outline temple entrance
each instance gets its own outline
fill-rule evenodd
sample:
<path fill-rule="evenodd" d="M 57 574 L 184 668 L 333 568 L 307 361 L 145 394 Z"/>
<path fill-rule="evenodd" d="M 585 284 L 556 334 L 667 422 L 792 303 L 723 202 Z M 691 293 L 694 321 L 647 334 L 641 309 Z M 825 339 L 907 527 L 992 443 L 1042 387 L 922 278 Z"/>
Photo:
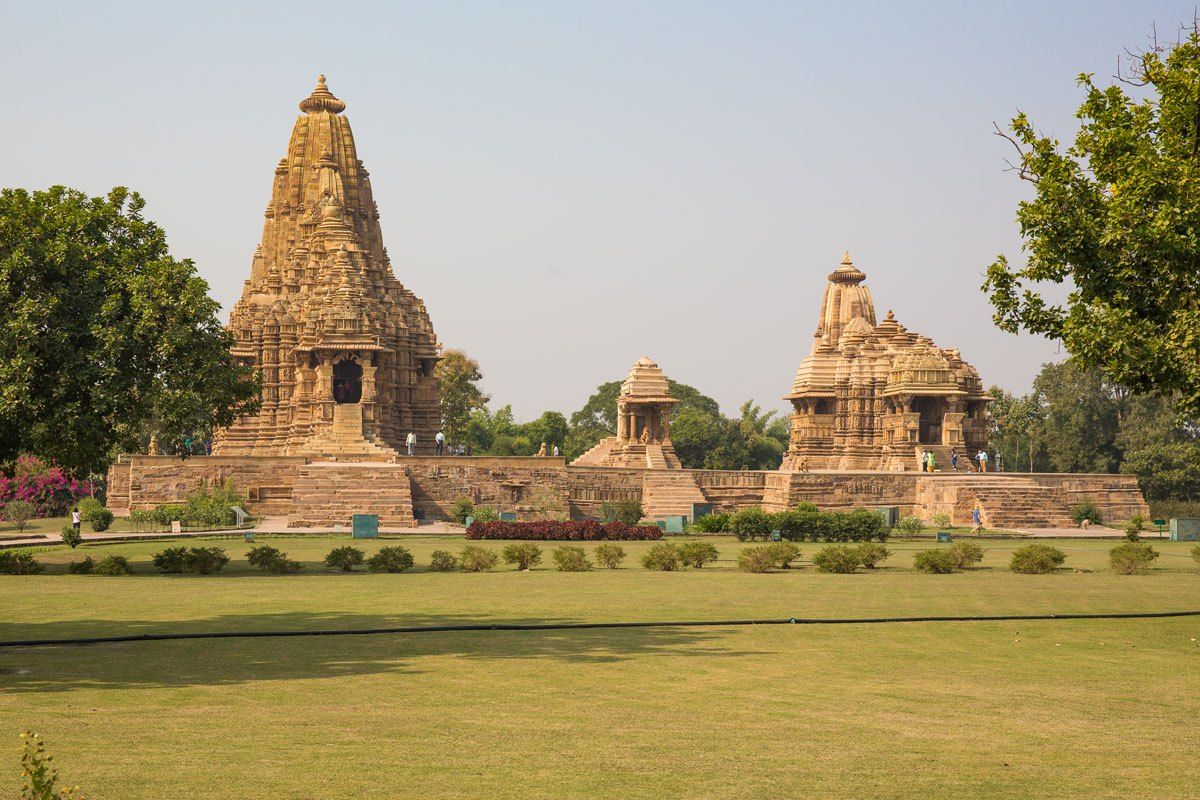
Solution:
<path fill-rule="evenodd" d="M 945 412 L 945 402 L 944 398 L 926 397 L 919 397 L 913 399 L 912 410 L 920 414 L 919 423 L 918 442 L 924 444 L 942 444 L 942 425 Z"/>
<path fill-rule="evenodd" d="M 338 403 L 359 403 L 362 395 L 362 366 L 356 362 L 345 358 L 333 365 L 332 385 L 334 401 Z"/>

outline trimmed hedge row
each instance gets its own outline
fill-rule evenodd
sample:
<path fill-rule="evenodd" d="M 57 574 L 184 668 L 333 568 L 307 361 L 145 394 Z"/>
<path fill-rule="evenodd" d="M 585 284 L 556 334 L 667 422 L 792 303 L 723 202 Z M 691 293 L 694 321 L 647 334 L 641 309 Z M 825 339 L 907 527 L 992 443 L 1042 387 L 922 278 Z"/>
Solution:
<path fill-rule="evenodd" d="M 662 531 L 656 526 L 637 526 L 619 522 L 602 523 L 590 520 L 576 521 L 530 521 L 526 522 L 508 521 L 474 522 L 467 529 L 465 538 L 479 540 L 560 540 L 567 541 L 636 540 L 657 540 L 662 538 Z"/>
<path fill-rule="evenodd" d="M 865 509 L 848 512 L 828 512 L 805 508 L 799 508 L 772 514 L 757 508 L 746 508 L 729 517 L 729 530 L 741 541 L 752 541 L 756 539 L 768 539 L 772 530 L 779 530 L 782 538 L 791 541 L 823 541 L 842 542 L 885 541 L 889 534 L 889 528 L 878 513 Z"/>

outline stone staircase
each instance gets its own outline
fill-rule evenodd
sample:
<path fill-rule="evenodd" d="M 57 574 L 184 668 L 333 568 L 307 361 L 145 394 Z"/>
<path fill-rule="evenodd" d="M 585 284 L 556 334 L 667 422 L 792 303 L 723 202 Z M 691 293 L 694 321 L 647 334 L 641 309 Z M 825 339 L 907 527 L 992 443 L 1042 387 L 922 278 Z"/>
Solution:
<path fill-rule="evenodd" d="M 646 447 L 646 465 L 648 469 L 669 469 L 670 467 L 666 459 L 662 446 L 658 444 L 648 444 Z"/>
<path fill-rule="evenodd" d="M 706 503 L 707 499 L 696 483 L 695 477 L 688 471 L 661 469 L 649 470 L 643 474 L 642 502 L 644 519 L 661 520 L 668 516 L 684 516 L 691 517 L 693 503 Z"/>
<path fill-rule="evenodd" d="M 390 447 L 367 439 L 363 434 L 362 405 L 355 403 L 338 403 L 333 406 L 334 412 L 332 424 L 320 430 L 306 445 L 301 454 L 316 459 L 358 462 L 363 461 L 389 461 L 397 457 L 399 453 Z"/>
<path fill-rule="evenodd" d="M 411 481 L 404 467 L 396 464 L 380 463 L 317 462 L 301 466 L 294 483 L 288 526 L 293 527 L 317 527 L 350 526 L 352 514 L 378 514 L 380 526 L 403 527 L 415 526 Z"/>
<path fill-rule="evenodd" d="M 925 514 L 949 513 L 955 525 L 970 524 L 972 510 L 978 502 L 984 527 L 1008 529 L 1075 527 L 1069 511 L 1073 502 L 1066 493 L 1058 489 L 1041 485 L 1028 478 L 978 474 L 974 475 L 957 475 L 953 474 L 922 478 L 918 491 Z"/>

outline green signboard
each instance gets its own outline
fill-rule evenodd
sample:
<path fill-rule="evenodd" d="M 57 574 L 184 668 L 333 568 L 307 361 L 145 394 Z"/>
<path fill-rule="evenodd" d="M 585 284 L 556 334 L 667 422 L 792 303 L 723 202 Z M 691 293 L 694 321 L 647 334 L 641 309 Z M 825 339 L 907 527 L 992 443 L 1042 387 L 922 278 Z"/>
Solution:
<path fill-rule="evenodd" d="M 352 538 L 359 539 L 373 539 L 378 537 L 378 516 L 371 514 L 354 514 L 352 518 Z"/>

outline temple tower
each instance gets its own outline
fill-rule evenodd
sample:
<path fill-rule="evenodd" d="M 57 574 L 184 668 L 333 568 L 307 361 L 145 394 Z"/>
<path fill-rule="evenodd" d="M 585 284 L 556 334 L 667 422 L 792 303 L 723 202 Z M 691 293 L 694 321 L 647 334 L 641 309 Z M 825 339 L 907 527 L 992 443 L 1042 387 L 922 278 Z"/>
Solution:
<path fill-rule="evenodd" d="M 262 406 L 258 414 L 241 418 L 214 438 L 214 455 L 303 455 L 354 460 L 384 460 L 395 456 L 409 430 L 416 433 L 418 452 L 431 452 L 441 418 L 434 371 L 439 349 L 424 303 L 395 278 L 386 252 L 368 174 L 358 156 L 343 102 L 330 92 L 322 75 L 311 95 L 301 102 L 286 153 L 276 167 L 261 242 L 253 255 L 250 276 L 228 322 L 235 341 L 232 351 L 238 361 L 255 367 L 262 377 Z"/>
<path fill-rule="evenodd" d="M 670 440 L 670 414 L 678 400 L 670 395 L 668 382 L 658 365 L 644 355 L 633 366 L 623 382 L 617 399 L 617 435 L 603 440 L 573 462 L 574 465 L 660 469 L 680 469 L 681 465 Z"/>

